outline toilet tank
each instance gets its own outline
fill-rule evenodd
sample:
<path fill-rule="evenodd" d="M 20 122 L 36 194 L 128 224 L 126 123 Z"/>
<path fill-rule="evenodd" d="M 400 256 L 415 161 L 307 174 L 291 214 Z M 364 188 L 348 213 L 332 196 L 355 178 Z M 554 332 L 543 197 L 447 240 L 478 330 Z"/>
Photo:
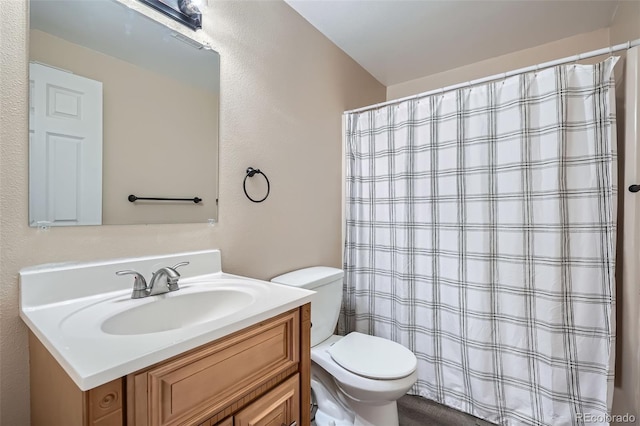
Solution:
<path fill-rule="evenodd" d="M 333 335 L 338 319 L 342 300 L 343 284 L 343 270 L 331 267 L 317 266 L 293 271 L 273 278 L 270 282 L 303 288 L 315 291 L 311 301 L 311 346 L 314 346 Z"/>

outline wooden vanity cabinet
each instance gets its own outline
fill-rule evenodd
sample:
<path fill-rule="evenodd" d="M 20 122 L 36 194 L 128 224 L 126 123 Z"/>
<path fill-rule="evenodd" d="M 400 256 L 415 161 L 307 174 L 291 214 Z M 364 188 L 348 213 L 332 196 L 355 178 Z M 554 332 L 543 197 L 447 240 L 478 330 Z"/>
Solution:
<path fill-rule="evenodd" d="M 81 392 L 36 338 L 30 335 L 32 425 L 61 424 L 68 426 L 220 426 L 289 426 L 293 424 L 306 426 L 310 425 L 310 303 L 167 360 L 85 392 Z"/>

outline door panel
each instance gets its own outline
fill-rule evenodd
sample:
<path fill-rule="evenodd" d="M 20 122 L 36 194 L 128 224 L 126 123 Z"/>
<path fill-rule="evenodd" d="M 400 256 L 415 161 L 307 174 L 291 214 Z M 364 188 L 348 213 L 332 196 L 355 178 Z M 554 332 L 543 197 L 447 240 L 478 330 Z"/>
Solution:
<path fill-rule="evenodd" d="M 43 221 L 56 226 L 81 225 L 96 225 L 102 223 L 102 83 L 33 62 L 30 66 L 30 152 L 29 182 L 30 190 L 29 219 L 31 226 Z"/>

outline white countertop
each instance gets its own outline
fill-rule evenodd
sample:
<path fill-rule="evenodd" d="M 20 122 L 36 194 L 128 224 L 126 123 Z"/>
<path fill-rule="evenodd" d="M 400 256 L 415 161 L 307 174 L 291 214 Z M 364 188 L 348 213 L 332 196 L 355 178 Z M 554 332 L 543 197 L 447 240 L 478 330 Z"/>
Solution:
<path fill-rule="evenodd" d="M 306 290 L 224 273 L 220 269 L 220 252 L 215 250 L 165 256 L 125 259 L 103 262 L 38 266 L 20 271 L 21 287 L 21 318 L 60 364 L 81 390 L 88 390 L 212 341 L 309 302 L 314 292 Z M 255 300 L 238 311 L 215 319 L 175 329 L 145 334 L 107 334 L 100 328 L 103 321 L 116 313 L 163 298 L 180 296 L 217 287 L 251 289 Z M 185 260 L 192 264 L 181 269 L 180 291 L 138 299 L 130 299 L 132 278 L 116 277 L 114 271 L 122 269 L 135 269 L 147 276 L 149 271 L 158 269 L 158 265 L 169 266 Z M 172 312 L 166 312 L 163 321 L 171 320 Z"/>

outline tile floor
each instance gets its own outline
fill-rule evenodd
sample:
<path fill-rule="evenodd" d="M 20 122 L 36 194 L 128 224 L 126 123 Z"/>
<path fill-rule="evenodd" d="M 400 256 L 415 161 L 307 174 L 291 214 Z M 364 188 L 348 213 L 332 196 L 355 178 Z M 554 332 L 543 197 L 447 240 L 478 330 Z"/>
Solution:
<path fill-rule="evenodd" d="M 494 424 L 480 419 L 470 415 L 442 405 L 427 399 L 416 396 L 406 395 L 398 400 L 399 421 L 401 426 L 494 426 Z"/>
<path fill-rule="evenodd" d="M 495 426 L 493 424 L 456 410 L 417 396 L 406 395 L 398 401 L 399 420 L 400 426 Z M 313 421 L 310 426 L 316 426 Z M 377 425 L 381 426 L 387 425 Z"/>

